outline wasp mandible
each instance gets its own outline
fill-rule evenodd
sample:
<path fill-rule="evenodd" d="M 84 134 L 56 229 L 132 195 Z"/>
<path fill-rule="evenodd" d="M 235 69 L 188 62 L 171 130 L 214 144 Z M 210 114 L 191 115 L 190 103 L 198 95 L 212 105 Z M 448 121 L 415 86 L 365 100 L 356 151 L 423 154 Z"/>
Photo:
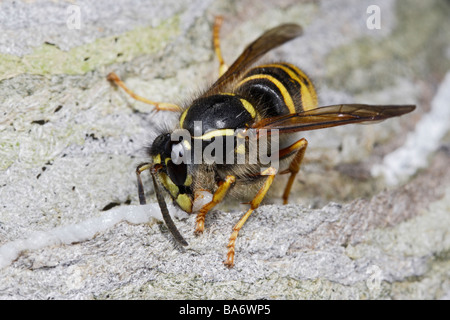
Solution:
<path fill-rule="evenodd" d="M 122 88 L 135 99 L 155 106 L 156 110 L 176 112 L 180 114 L 177 126 L 170 132 L 160 132 L 148 149 L 150 161 L 139 165 L 136 169 L 139 199 L 141 204 L 146 203 L 142 181 L 140 176 L 146 169 L 150 172 L 158 202 L 166 224 L 177 241 L 183 245 L 188 245 L 177 229 L 169 214 L 159 183 L 182 210 L 192 214 L 193 203 L 200 191 L 206 190 L 212 194 L 211 201 L 203 205 L 197 214 L 195 232 L 200 235 L 205 229 L 205 216 L 230 193 L 239 193 L 239 188 L 255 186 L 256 191 L 250 203 L 250 207 L 234 226 L 227 246 L 228 250 L 224 264 L 229 267 L 234 266 L 235 244 L 239 232 L 251 214 L 262 202 L 276 175 L 290 174 L 283 195 L 283 203 L 287 203 L 291 189 L 301 165 L 308 143 L 306 139 L 301 138 L 292 143 L 292 137 L 294 133 L 355 123 L 378 121 L 408 113 L 415 109 L 415 105 L 382 105 L 344 104 L 318 107 L 318 99 L 313 83 L 303 71 L 293 64 L 281 62 L 253 66 L 258 59 L 271 50 L 302 35 L 302 27 L 296 24 L 284 24 L 267 31 L 247 46 L 235 62 L 228 67 L 223 60 L 220 45 L 219 32 L 223 19 L 216 17 L 213 29 L 213 46 L 219 62 L 219 79 L 206 91 L 183 108 L 175 104 L 155 102 L 137 95 L 127 88 L 115 73 L 110 73 L 107 78 Z M 274 152 L 271 148 L 271 156 L 277 159 L 276 165 L 262 163 L 258 151 L 275 143 L 264 138 L 272 137 L 276 134 L 279 138 Z M 213 161 L 195 161 L 196 151 L 207 152 L 215 144 Z M 231 141 L 231 147 L 219 148 L 217 141 Z"/>

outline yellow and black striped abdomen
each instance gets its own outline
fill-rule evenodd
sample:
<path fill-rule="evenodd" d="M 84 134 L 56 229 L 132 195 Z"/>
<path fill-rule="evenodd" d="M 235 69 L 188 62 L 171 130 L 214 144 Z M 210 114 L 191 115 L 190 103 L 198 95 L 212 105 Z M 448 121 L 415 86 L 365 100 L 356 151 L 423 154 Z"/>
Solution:
<path fill-rule="evenodd" d="M 281 115 L 309 110 L 317 107 L 317 97 L 316 92 L 312 83 L 305 73 L 295 66 L 287 63 L 277 63 L 258 66 L 249 70 L 238 84 L 235 89 L 238 94 L 243 97 L 253 105 L 258 113 L 264 117 L 273 117 Z"/>

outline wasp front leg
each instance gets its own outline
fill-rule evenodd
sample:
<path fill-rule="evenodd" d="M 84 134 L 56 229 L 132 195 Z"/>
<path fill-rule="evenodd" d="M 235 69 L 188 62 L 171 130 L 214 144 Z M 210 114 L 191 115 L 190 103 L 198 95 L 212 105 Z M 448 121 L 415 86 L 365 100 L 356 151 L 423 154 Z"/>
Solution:
<path fill-rule="evenodd" d="M 142 180 L 140 176 L 143 171 L 151 169 L 152 165 L 151 163 L 143 163 L 139 165 L 138 165 L 136 169 L 137 182 L 138 188 L 138 194 L 139 200 L 141 205 L 145 205 L 146 203 L 145 195 L 143 185 Z"/>
<path fill-rule="evenodd" d="M 195 233 L 198 234 L 202 233 L 204 231 L 204 227 L 205 217 L 208 212 L 224 199 L 225 196 L 230 188 L 235 182 L 236 178 L 230 175 L 225 178 L 225 180 L 220 183 L 219 188 L 215 191 L 213 196 L 212 201 L 206 204 L 202 207 L 197 215 L 196 222 L 196 226 Z"/>
<path fill-rule="evenodd" d="M 250 203 L 250 209 L 245 213 L 234 227 L 227 246 L 228 250 L 226 262 L 225 260 L 224 264 L 228 267 L 233 267 L 234 265 L 235 247 L 235 243 L 239 232 L 253 211 L 258 208 L 263 199 L 270 187 L 277 173 L 277 169 L 270 167 L 261 173 L 261 175 L 267 176 L 267 177 L 264 183 L 256 195 Z"/>
<path fill-rule="evenodd" d="M 133 98 L 138 101 L 155 106 L 155 110 L 158 111 L 167 111 L 178 112 L 182 110 L 182 108 L 177 105 L 169 103 L 165 103 L 153 101 L 138 95 L 128 88 L 124 83 L 118 76 L 118 75 L 113 72 L 112 72 L 107 76 L 107 80 L 114 83 L 118 86 L 120 87 L 128 94 Z"/>

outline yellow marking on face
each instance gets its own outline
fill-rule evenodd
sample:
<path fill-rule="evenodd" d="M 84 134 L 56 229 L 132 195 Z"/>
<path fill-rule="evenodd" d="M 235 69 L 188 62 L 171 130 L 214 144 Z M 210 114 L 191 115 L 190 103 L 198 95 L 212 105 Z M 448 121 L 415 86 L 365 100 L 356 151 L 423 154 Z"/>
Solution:
<path fill-rule="evenodd" d="M 291 97 L 284 85 L 278 80 L 275 78 L 269 75 L 262 74 L 258 74 L 248 77 L 244 78 L 238 85 L 239 86 L 249 81 L 257 79 L 266 79 L 273 83 L 280 91 L 284 101 L 290 113 L 296 113 L 295 106 Z"/>
<path fill-rule="evenodd" d="M 156 164 L 160 164 L 161 162 L 161 157 L 159 153 L 158 155 L 154 156 L 153 157 L 153 163 Z"/>
<path fill-rule="evenodd" d="M 161 172 L 159 175 L 161 181 L 164 186 L 169 192 L 171 196 L 175 199 L 179 193 L 179 189 L 177 185 L 175 185 L 169 177 L 165 173 Z"/>
<path fill-rule="evenodd" d="M 180 194 L 176 199 L 177 204 L 179 205 L 181 209 L 188 213 L 191 213 L 192 211 L 192 201 L 190 197 L 186 194 Z"/>
<path fill-rule="evenodd" d="M 184 186 L 190 186 L 192 183 L 192 175 L 188 174 L 187 173 L 186 181 L 185 179 Z"/>

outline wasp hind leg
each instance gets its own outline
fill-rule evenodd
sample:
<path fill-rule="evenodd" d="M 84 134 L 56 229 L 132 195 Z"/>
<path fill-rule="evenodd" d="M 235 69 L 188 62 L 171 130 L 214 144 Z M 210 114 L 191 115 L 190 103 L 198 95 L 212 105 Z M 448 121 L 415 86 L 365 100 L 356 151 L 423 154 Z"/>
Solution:
<path fill-rule="evenodd" d="M 225 63 L 222 54 L 220 46 L 220 29 L 223 22 L 223 17 L 221 16 L 216 16 L 215 18 L 213 30 L 213 44 L 215 53 L 217 58 L 219 62 L 219 76 L 221 76 L 227 71 L 228 67 Z"/>
<path fill-rule="evenodd" d="M 227 246 L 228 250 L 227 254 L 227 258 L 224 264 L 230 268 L 234 266 L 235 247 L 235 243 L 239 232 L 253 211 L 258 208 L 263 199 L 270 187 L 277 173 L 277 169 L 270 167 L 263 171 L 260 175 L 266 175 L 267 177 L 264 183 L 256 195 L 250 203 L 250 209 L 245 213 L 234 227 Z"/>
<path fill-rule="evenodd" d="M 280 150 L 279 157 L 281 159 L 289 155 L 294 152 L 296 153 L 293 159 L 290 164 L 288 169 L 280 173 L 281 174 L 290 173 L 290 176 L 284 191 L 282 198 L 284 204 L 287 204 L 290 192 L 293 184 L 295 180 L 296 176 L 299 171 L 308 143 L 306 139 L 302 138 L 290 146 L 284 149 Z"/>
<path fill-rule="evenodd" d="M 113 72 L 112 72 L 107 76 L 107 80 L 114 83 L 121 88 L 134 99 L 141 102 L 152 105 L 155 107 L 156 112 L 161 111 L 167 111 L 178 112 L 182 110 L 180 106 L 173 104 L 169 103 L 157 102 L 153 101 L 138 95 L 128 88 L 124 83 L 118 76 L 118 75 Z"/>
<path fill-rule="evenodd" d="M 195 233 L 200 234 L 204 231 L 204 227 L 205 217 L 208 212 L 224 199 L 225 196 L 230 188 L 234 183 L 236 179 L 234 176 L 230 175 L 225 178 L 225 179 L 219 186 L 219 187 L 214 193 L 212 201 L 206 204 L 202 207 L 197 215 L 196 220 L 196 226 Z"/>

